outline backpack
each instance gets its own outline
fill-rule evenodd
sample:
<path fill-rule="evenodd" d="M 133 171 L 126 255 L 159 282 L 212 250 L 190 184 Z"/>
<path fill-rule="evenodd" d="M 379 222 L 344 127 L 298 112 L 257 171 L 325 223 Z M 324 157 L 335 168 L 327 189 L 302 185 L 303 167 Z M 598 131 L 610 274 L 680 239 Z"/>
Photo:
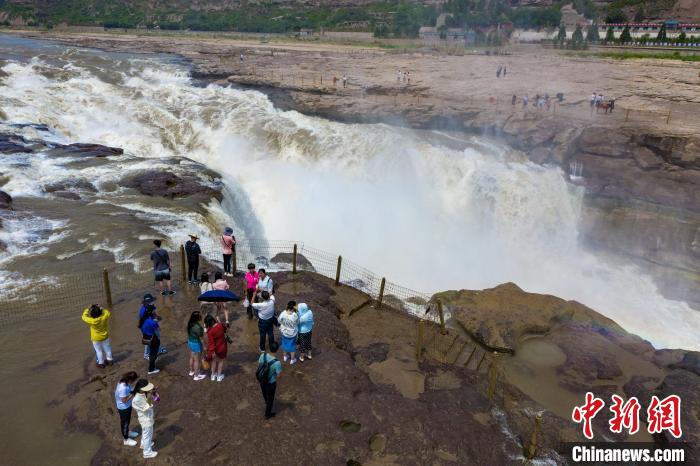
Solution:
<path fill-rule="evenodd" d="M 261 383 L 269 383 L 269 373 L 271 364 L 277 361 L 275 358 L 268 360 L 266 354 L 261 365 L 260 363 L 258 367 L 255 374 L 257 380 Z"/>

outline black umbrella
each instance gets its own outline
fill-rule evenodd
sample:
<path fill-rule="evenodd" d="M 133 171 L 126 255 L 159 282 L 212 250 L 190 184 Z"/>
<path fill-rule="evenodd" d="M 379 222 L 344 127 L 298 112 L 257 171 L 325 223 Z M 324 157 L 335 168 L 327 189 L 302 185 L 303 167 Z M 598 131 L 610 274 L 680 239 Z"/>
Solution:
<path fill-rule="evenodd" d="M 198 301 L 215 303 L 218 302 L 223 302 L 240 301 L 240 298 L 234 293 L 230 291 L 226 290 L 212 290 L 204 293 L 200 295 L 197 299 Z"/>

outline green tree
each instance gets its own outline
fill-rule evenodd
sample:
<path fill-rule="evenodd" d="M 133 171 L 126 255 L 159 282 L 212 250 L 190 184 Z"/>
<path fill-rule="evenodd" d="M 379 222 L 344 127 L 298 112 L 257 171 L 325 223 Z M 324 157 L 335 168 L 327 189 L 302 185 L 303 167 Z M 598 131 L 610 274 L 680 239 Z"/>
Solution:
<path fill-rule="evenodd" d="M 615 41 L 615 37 L 613 27 L 609 26 L 607 29 L 605 38 L 605 42 L 608 44 L 612 43 Z"/>
<path fill-rule="evenodd" d="M 665 42 L 667 41 L 667 37 L 666 28 L 665 24 L 663 24 L 660 29 L 657 36 L 657 41 L 661 42 Z"/>
<path fill-rule="evenodd" d="M 562 23 L 559 27 L 558 35 L 556 41 L 563 45 L 565 42 L 567 37 L 566 33 L 566 29 L 564 25 Z"/>
<path fill-rule="evenodd" d="M 582 29 L 580 25 L 577 25 L 577 26 L 572 36 L 572 40 L 575 46 L 578 47 L 582 46 L 584 40 L 583 35 Z"/>
<path fill-rule="evenodd" d="M 632 39 L 629 26 L 627 25 L 626 25 L 621 34 L 619 41 L 623 44 L 627 43 L 632 42 Z"/>
<path fill-rule="evenodd" d="M 646 16 L 643 6 L 637 10 L 637 11 L 634 17 L 634 21 L 637 22 L 643 22 Z"/>
<path fill-rule="evenodd" d="M 606 17 L 606 23 L 614 23 L 612 24 L 626 23 L 628 20 L 626 14 L 620 9 L 616 8 L 609 11 Z"/>
<path fill-rule="evenodd" d="M 598 30 L 598 26 L 595 22 L 589 26 L 587 31 L 586 40 L 590 43 L 596 43 L 600 41 L 600 38 Z"/>
<path fill-rule="evenodd" d="M 676 43 L 682 44 L 686 43 L 687 39 L 687 37 L 684 31 L 682 31 L 676 40 Z"/>

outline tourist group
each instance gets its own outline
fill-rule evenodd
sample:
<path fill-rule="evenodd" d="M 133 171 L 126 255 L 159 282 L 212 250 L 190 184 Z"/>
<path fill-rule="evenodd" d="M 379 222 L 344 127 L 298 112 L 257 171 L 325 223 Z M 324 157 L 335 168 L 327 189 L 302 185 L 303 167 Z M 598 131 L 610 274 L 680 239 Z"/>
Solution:
<path fill-rule="evenodd" d="M 256 264 L 249 263 L 243 281 L 245 297 L 243 302 L 248 320 L 257 319 L 260 351 L 255 375 L 260 385 L 265 406 L 264 417 L 269 420 L 275 416 L 273 406 L 277 384 L 283 362 L 292 365 L 312 359 L 312 331 L 314 326 L 313 313 L 307 304 L 289 301 L 281 312 L 276 311 L 275 286 L 272 279 L 263 268 L 256 270 Z M 200 286 L 200 309 L 192 311 L 183 333 L 190 353 L 188 374 L 195 382 L 209 378 L 213 382 L 222 382 L 225 378 L 224 365 L 232 339 L 228 334 L 230 313 L 229 302 L 222 300 L 211 302 L 202 299 L 208 296 L 225 297 L 230 287 L 226 277 L 233 277 L 232 259 L 236 243 L 232 228 L 226 228 L 220 238 L 223 256 L 223 272 L 215 272 L 212 282 L 207 272 L 197 278 L 201 249 L 197 243 L 198 236 L 192 233 L 185 247 L 188 265 L 188 284 Z M 159 399 L 155 385 L 132 371 L 124 374 L 118 382 L 114 395 L 120 419 L 124 446 L 135 446 L 138 433 L 129 429 L 132 410 L 136 411 L 141 429 L 140 445 L 145 459 L 155 457 L 158 453 L 153 450 L 154 408 Z M 148 360 L 148 376 L 161 372 L 157 367 L 157 357 L 167 351 L 161 343 L 161 317 L 157 312 L 154 295 L 148 293 L 143 296 L 137 320 L 144 351 L 144 358 Z M 83 311 L 82 320 L 90 326 L 90 335 L 99 369 L 114 363 L 109 336 L 110 311 L 94 304 Z M 153 263 L 155 280 L 163 296 L 169 296 L 175 293 L 172 288 L 170 259 L 160 240 L 154 240 L 150 258 Z M 275 340 L 275 326 L 280 330 L 281 344 Z M 283 354 L 282 362 L 275 357 L 280 347 Z"/>

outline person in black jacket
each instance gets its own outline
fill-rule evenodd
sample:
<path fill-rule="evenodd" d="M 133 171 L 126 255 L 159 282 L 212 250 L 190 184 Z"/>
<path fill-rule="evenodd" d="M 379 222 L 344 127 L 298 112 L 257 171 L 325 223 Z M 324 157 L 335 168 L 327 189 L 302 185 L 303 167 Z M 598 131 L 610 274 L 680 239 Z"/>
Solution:
<path fill-rule="evenodd" d="M 194 233 L 190 235 L 190 240 L 186 242 L 185 249 L 188 265 L 188 283 L 193 284 L 197 283 L 199 260 L 199 256 L 201 255 L 201 251 L 200 247 L 197 243 L 198 236 Z"/>

